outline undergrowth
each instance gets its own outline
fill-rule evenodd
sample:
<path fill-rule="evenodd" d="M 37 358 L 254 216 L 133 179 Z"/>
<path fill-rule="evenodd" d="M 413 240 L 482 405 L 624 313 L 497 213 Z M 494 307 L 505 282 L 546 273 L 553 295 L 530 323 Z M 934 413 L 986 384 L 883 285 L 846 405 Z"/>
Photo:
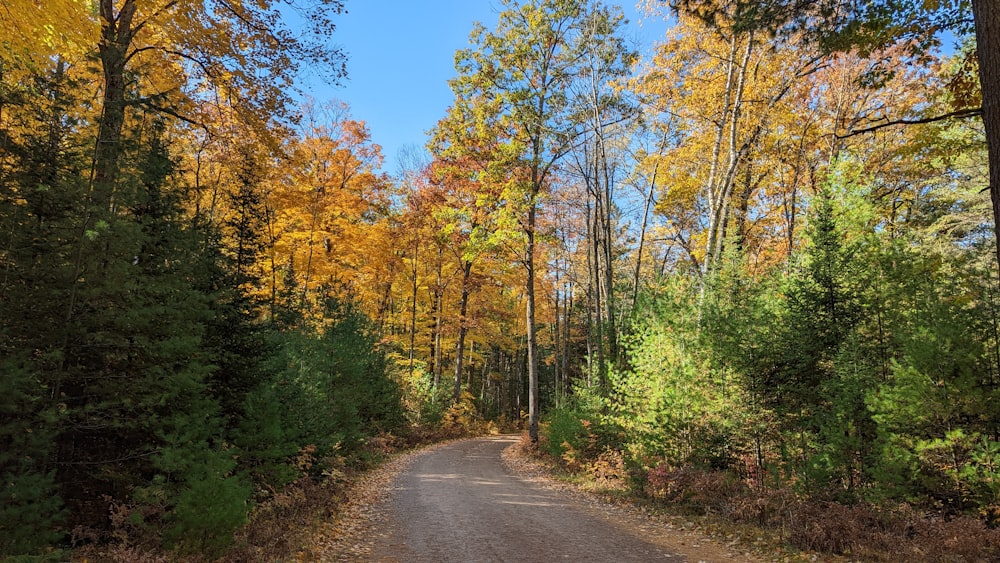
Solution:
<path fill-rule="evenodd" d="M 440 426 L 411 426 L 404 436 L 385 434 L 367 440 L 359 453 L 351 458 L 322 459 L 323 472 L 309 471 L 316 460 L 311 459 L 308 450 L 300 455 L 299 468 L 303 471 L 299 478 L 278 490 L 260 491 L 258 503 L 251 512 L 248 522 L 234 533 L 232 545 L 222 554 L 214 555 L 165 551 L 154 543 L 140 541 L 130 530 L 126 507 L 114 507 L 123 516 L 111 519 L 118 525 L 108 538 L 88 538 L 87 543 L 73 552 L 73 560 L 121 563 L 149 563 L 217 561 L 225 563 L 298 560 L 309 556 L 304 549 L 319 524 L 337 517 L 350 489 L 370 471 L 399 453 L 448 440 L 514 430 L 512 428 L 481 419 L 465 400 L 446 409 Z"/>
<path fill-rule="evenodd" d="M 618 502 L 626 502 L 699 522 L 699 528 L 713 535 L 750 543 L 755 550 L 772 554 L 779 551 L 787 554 L 790 549 L 833 559 L 891 562 L 901 561 L 954 562 L 1000 561 L 1000 529 L 989 528 L 982 519 L 961 515 L 943 516 L 919 511 L 906 504 L 879 506 L 863 503 L 847 505 L 825 500 L 803 499 L 791 489 L 763 486 L 729 472 L 688 467 L 671 467 L 661 464 L 649 469 L 628 468 L 622 453 L 606 447 L 598 451 L 587 447 L 588 440 L 567 440 L 564 427 L 553 432 L 543 432 L 536 448 L 523 445 L 555 472 L 559 478 Z M 563 440 L 556 445 L 550 438 L 554 435 Z M 584 433 L 570 433 L 581 439 Z"/>

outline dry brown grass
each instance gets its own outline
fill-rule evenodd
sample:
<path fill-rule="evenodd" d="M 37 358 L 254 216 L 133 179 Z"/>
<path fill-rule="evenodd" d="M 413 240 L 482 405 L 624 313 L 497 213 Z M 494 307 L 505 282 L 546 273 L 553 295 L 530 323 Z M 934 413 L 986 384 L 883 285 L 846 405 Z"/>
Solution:
<path fill-rule="evenodd" d="M 349 484 L 350 479 L 316 481 L 308 477 L 304 477 L 275 493 L 273 497 L 255 510 L 249 523 L 235 533 L 233 547 L 219 560 L 227 562 L 274 561 L 286 559 L 297 550 L 311 529 L 319 522 L 334 515 L 342 501 L 345 487 Z"/>
<path fill-rule="evenodd" d="M 846 505 L 828 501 L 802 499 L 790 489 L 753 486 L 739 477 L 723 472 L 702 470 L 689 467 L 673 468 L 661 465 L 643 474 L 641 489 L 632 491 L 632 502 L 656 504 L 671 513 L 702 522 L 722 537 L 775 538 L 755 546 L 773 554 L 780 544 L 802 552 L 804 558 L 862 561 L 977 562 L 1000 561 L 1000 529 L 989 528 L 982 519 L 971 516 L 940 517 L 920 512 L 906 505 L 878 506 L 867 504 Z M 607 471 L 615 476 L 609 483 L 604 473 L 608 467 L 618 467 L 605 452 L 603 459 L 581 464 L 573 480 L 587 489 L 614 490 L 607 485 L 620 482 L 616 471 Z M 547 456 L 539 448 L 530 448 L 531 454 L 545 458 L 547 466 L 567 470 L 567 464 Z"/>
<path fill-rule="evenodd" d="M 961 516 L 945 519 L 919 513 L 908 506 L 879 507 L 865 504 L 847 505 L 826 501 L 800 499 L 789 490 L 751 487 L 731 475 L 688 468 L 670 469 L 659 467 L 649 472 L 644 492 L 647 496 L 682 509 L 688 513 L 717 516 L 740 526 L 752 525 L 777 533 L 787 544 L 803 551 L 876 561 L 978 562 L 983 561 L 1000 561 L 1000 530 L 988 528 L 983 521 L 975 517 Z"/>
<path fill-rule="evenodd" d="M 918 513 L 906 505 L 890 508 L 865 505 L 847 506 L 830 502 L 801 502 L 796 504 L 785 523 L 786 539 L 798 548 L 861 558 L 865 560 L 893 562 L 904 558 L 910 561 L 959 562 L 1000 561 L 1000 530 L 990 529 L 978 518 L 961 516 L 945 519 Z"/>

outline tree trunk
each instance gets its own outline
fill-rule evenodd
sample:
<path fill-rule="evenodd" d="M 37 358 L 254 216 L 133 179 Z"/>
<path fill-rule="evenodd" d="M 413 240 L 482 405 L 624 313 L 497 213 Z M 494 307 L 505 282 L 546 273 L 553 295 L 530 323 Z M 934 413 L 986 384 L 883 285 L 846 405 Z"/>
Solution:
<path fill-rule="evenodd" d="M 744 181 L 741 190 L 736 194 L 735 233 L 735 242 L 738 252 L 743 253 L 746 249 L 746 239 L 748 234 L 749 206 L 751 197 L 756 190 L 757 186 L 754 181 L 752 164 L 748 163 L 744 172 Z"/>
<path fill-rule="evenodd" d="M 998 263 L 1000 263 L 1000 4 L 995 0 L 972 0 L 979 65 L 979 74 L 983 100 L 982 117 L 984 123 L 988 150 L 990 190 L 994 219 L 994 230 Z"/>
<path fill-rule="evenodd" d="M 456 360 L 453 397 L 455 402 L 459 403 L 461 388 L 461 379 L 463 367 L 465 340 L 467 332 L 467 324 L 466 320 L 469 295 L 469 282 L 471 275 L 472 262 L 466 261 L 463 266 L 463 274 L 461 296 L 458 339 L 456 347 Z"/>
<path fill-rule="evenodd" d="M 418 273 L 417 265 L 417 261 L 419 246 L 415 240 L 414 245 L 414 253 L 412 259 L 412 266 L 411 270 L 412 278 L 411 294 L 410 327 L 409 360 L 409 374 L 412 380 L 414 370 L 415 354 L 416 312 L 417 314 L 418 281 L 417 277 Z"/>
<path fill-rule="evenodd" d="M 535 265 L 534 261 L 535 245 L 535 236 L 537 205 L 538 183 L 533 183 L 531 197 L 528 210 L 526 233 L 527 237 L 526 260 L 526 301 L 527 349 L 529 433 L 531 443 L 537 443 L 539 434 L 538 366 L 537 347 L 535 323 L 536 314 L 535 309 Z"/>
<path fill-rule="evenodd" d="M 269 317 L 271 324 L 276 322 L 277 288 L 278 270 L 275 258 L 275 248 L 276 238 L 274 230 L 274 213 L 265 200 L 264 208 L 265 213 L 267 236 L 267 243 L 269 266 L 269 281 L 270 285 L 269 298 Z"/>
<path fill-rule="evenodd" d="M 642 261 L 645 244 L 645 238 L 648 225 L 649 214 L 653 203 L 659 164 L 654 165 L 653 173 L 649 183 L 649 188 L 645 198 L 643 213 L 638 244 L 636 255 L 636 264 L 633 279 L 633 291 L 631 303 L 631 311 L 635 314 L 639 291 Z"/>
<path fill-rule="evenodd" d="M 606 330 L 608 347 L 607 355 L 613 363 L 618 359 L 617 332 L 617 307 L 614 292 L 614 266 L 612 216 L 613 194 L 613 178 L 609 166 L 602 135 L 597 152 L 601 168 L 601 173 L 598 177 L 601 196 L 604 200 L 602 207 L 602 249 L 604 263 L 603 280 L 605 287 L 605 308 L 607 320 L 607 326 Z M 604 367 L 601 384 L 605 388 L 607 384 L 607 366 Z"/>
<path fill-rule="evenodd" d="M 726 86 L 721 115 L 716 125 L 715 138 L 713 144 L 710 168 L 706 186 L 706 194 L 708 202 L 708 224 L 704 258 L 701 265 L 702 273 L 707 274 L 712 261 L 711 254 L 714 244 L 714 235 L 717 229 L 716 211 L 722 196 L 717 185 L 717 180 L 721 164 L 721 153 L 725 138 L 726 125 L 730 109 L 732 105 L 733 87 L 736 69 L 737 37 L 735 32 L 730 41 L 730 52 L 726 60 L 727 68 Z"/>
<path fill-rule="evenodd" d="M 562 387 L 562 375 L 561 365 L 558 359 L 560 356 L 563 344 L 561 340 L 561 313 L 560 309 L 561 305 L 560 286 L 560 266 L 557 261 L 555 273 L 555 281 L 553 294 L 554 308 L 554 324 L 553 333 L 554 355 L 557 360 L 554 364 L 555 378 L 555 399 L 557 407 L 562 405 L 561 391 Z"/>
<path fill-rule="evenodd" d="M 417 256 L 420 250 L 420 246 L 414 238 L 413 245 L 413 265 L 410 269 L 410 273 L 413 277 L 413 284 L 410 288 L 410 378 L 413 379 L 413 362 L 416 351 L 417 339 Z"/>
<path fill-rule="evenodd" d="M 442 371 L 443 352 L 442 347 L 443 311 L 444 292 L 442 276 L 442 260 L 443 248 L 439 246 L 438 253 L 437 276 L 437 284 L 435 290 L 435 323 L 433 341 L 434 350 L 433 357 L 433 365 L 434 387 L 435 391 L 439 388 Z"/>
<path fill-rule="evenodd" d="M 302 302 L 305 307 L 308 302 L 308 296 L 309 286 L 311 279 L 311 270 L 313 259 L 317 226 L 319 222 L 319 218 L 321 199 L 323 195 L 323 191 L 320 187 L 319 180 L 317 177 L 316 184 L 312 189 L 314 194 L 308 244 L 308 248 L 306 264 L 303 280 L 302 297 Z"/>
<path fill-rule="evenodd" d="M 603 387 L 606 365 L 604 341 L 605 323 L 604 325 L 603 286 L 601 272 L 601 264 L 600 239 L 602 230 L 599 225 L 600 209 L 599 195 L 595 188 L 593 194 L 595 204 L 593 214 L 588 213 L 588 230 L 591 242 L 588 252 L 588 260 L 591 264 L 588 284 L 593 303 L 593 329 L 596 335 L 594 342 L 597 359 L 597 386 Z"/>
<path fill-rule="evenodd" d="M 570 317 L 573 300 L 573 285 L 569 285 L 566 297 L 564 299 L 564 303 L 562 348 L 561 371 L 563 375 L 562 390 L 564 394 L 569 388 L 568 368 L 569 364 L 569 345 L 571 333 L 571 317 Z"/>
<path fill-rule="evenodd" d="M 716 208 L 710 211 L 712 217 L 709 235 L 709 246 L 706 251 L 705 265 L 706 273 L 715 267 L 722 255 L 729 217 L 732 196 L 738 167 L 744 151 L 749 145 L 745 142 L 741 147 L 738 138 L 743 109 L 743 102 L 750 59 L 755 41 L 750 34 L 741 61 L 729 112 L 730 116 L 727 155 L 727 167 L 717 191 Z"/>
<path fill-rule="evenodd" d="M 134 36 L 133 21 L 137 6 L 135 0 L 126 0 L 117 14 L 113 0 L 101 0 L 99 7 L 102 24 L 99 52 L 104 78 L 103 105 L 94 157 L 92 190 L 94 203 L 98 209 L 112 209 L 114 184 L 118 176 L 121 150 L 121 138 L 125 115 L 125 66 L 130 45 Z"/>
<path fill-rule="evenodd" d="M 474 380 L 476 366 L 475 363 L 475 342 L 474 340 L 470 342 L 470 356 L 468 364 L 468 375 L 467 384 L 470 394 L 475 395 L 474 388 L 475 378 Z M 480 388 L 480 397 L 482 392 Z"/>

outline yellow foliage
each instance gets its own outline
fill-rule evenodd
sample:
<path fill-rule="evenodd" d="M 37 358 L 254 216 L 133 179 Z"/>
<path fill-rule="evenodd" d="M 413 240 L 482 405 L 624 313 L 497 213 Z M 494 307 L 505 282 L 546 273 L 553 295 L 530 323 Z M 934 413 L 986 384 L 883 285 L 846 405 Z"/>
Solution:
<path fill-rule="evenodd" d="M 887 211 L 894 214 L 914 192 L 916 183 L 904 181 L 927 174 L 918 168 L 928 160 L 919 153 L 927 145 L 911 142 L 918 128 L 887 128 L 870 135 L 842 138 L 833 136 L 895 118 L 920 115 L 939 87 L 923 67 L 905 64 L 905 45 L 865 58 L 854 52 L 825 58 L 794 38 L 778 42 L 773 38 L 732 29 L 722 20 L 712 27 L 695 17 L 682 15 L 630 86 L 658 117 L 654 126 L 661 130 L 666 144 L 644 158 L 642 170 L 656 170 L 659 189 L 656 211 L 665 217 L 665 237 L 679 245 L 697 265 L 716 258 L 724 237 L 737 235 L 753 272 L 763 272 L 785 259 L 797 244 L 803 199 L 817 190 L 829 163 L 848 153 L 865 164 L 866 172 L 884 179 L 897 196 Z M 880 64 L 895 71 L 878 87 L 862 85 L 866 76 Z"/>
<path fill-rule="evenodd" d="M 496 428 L 494 424 L 484 424 L 474 404 L 474 397 L 467 391 L 462 391 L 459 400 L 450 406 L 445 412 L 442 418 L 442 429 L 446 432 L 453 435 L 475 435 L 495 432 Z"/>
<path fill-rule="evenodd" d="M 0 0 L 0 28 L 4 29 L 4 49 L 0 54 L 0 58 L 15 56 L 28 56 L 35 65 L 46 66 L 52 64 L 53 55 L 57 55 L 74 63 L 96 48 L 99 40 L 100 23 L 93 10 L 89 0 L 47 0 L 43 2 L 36 0 Z"/>
<path fill-rule="evenodd" d="M 274 262 L 294 274 L 295 290 L 307 305 L 321 310 L 326 298 L 333 297 L 360 304 L 367 313 L 375 313 L 381 289 L 392 278 L 385 270 L 394 264 L 391 229 L 386 220 L 391 186 L 387 178 L 376 171 L 381 159 L 379 147 L 371 142 L 370 135 L 363 123 L 350 119 L 343 106 L 330 113 L 331 122 L 311 125 L 290 145 L 288 166 L 278 172 L 269 195 L 269 205 L 274 215 Z"/>
<path fill-rule="evenodd" d="M 563 451 L 561 458 L 566 465 L 567 469 L 573 472 L 580 470 L 580 455 L 568 441 L 564 441 L 560 444 Z"/>

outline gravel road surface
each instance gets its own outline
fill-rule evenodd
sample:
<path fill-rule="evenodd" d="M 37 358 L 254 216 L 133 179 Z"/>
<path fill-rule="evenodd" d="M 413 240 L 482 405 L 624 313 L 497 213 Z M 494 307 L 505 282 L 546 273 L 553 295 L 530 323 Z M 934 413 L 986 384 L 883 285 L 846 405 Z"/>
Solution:
<path fill-rule="evenodd" d="M 562 492 L 510 474 L 501 463 L 501 452 L 516 441 L 516 437 L 502 436 L 458 442 L 420 456 L 394 481 L 382 533 L 371 554 L 371 560 L 387 562 L 485 562 L 489 561 L 532 562 L 567 561 L 580 562 L 687 561 L 685 557 L 644 539 L 637 533 L 613 524 L 592 508 Z"/>

